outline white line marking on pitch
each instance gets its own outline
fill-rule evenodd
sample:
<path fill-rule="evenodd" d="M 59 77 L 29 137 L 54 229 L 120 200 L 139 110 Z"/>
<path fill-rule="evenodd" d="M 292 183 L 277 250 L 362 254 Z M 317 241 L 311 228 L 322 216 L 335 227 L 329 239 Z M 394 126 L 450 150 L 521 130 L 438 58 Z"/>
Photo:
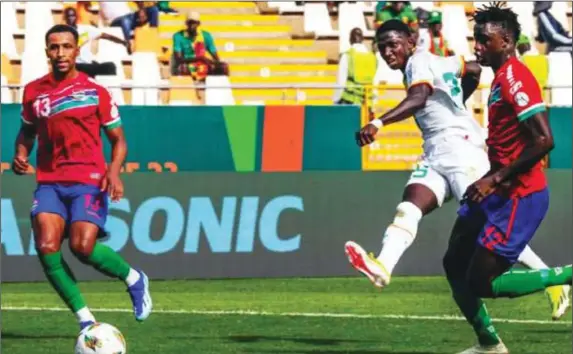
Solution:
<path fill-rule="evenodd" d="M 241 310 L 222 310 L 218 311 L 196 310 L 174 310 L 154 309 L 153 313 L 166 314 L 210 315 L 232 315 L 290 317 L 323 318 L 340 318 L 363 319 L 387 319 L 410 320 L 460 321 L 465 321 L 465 318 L 457 316 L 440 315 L 396 315 L 392 314 L 382 315 L 331 313 L 320 313 L 276 312 Z M 571 322 L 561 321 L 529 320 L 498 318 L 494 318 L 494 322 L 499 323 L 522 324 L 562 325 L 571 325 Z M 10 311 L 34 311 L 57 312 L 66 312 L 70 309 L 58 307 L 25 307 L 3 306 L 1 310 Z M 117 313 L 131 313 L 132 309 L 92 308 L 92 312 Z"/>

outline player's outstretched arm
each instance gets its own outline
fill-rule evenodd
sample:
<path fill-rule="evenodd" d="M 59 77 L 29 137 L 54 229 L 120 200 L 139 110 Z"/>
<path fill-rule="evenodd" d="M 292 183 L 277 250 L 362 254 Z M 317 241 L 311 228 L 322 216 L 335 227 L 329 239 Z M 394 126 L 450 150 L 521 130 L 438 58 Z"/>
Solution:
<path fill-rule="evenodd" d="M 17 174 L 25 174 L 29 167 L 28 159 L 31 152 L 34 146 L 35 141 L 36 137 L 36 130 L 34 124 L 22 123 L 21 127 L 16 139 L 15 146 L 15 155 L 13 161 L 12 167 L 13 171 Z"/>
<path fill-rule="evenodd" d="M 481 74 L 482 69 L 478 63 L 474 61 L 470 61 L 465 63 L 465 71 L 462 77 L 461 81 L 463 93 L 463 102 L 465 103 L 470 96 L 475 92 L 479 85 Z"/>
<path fill-rule="evenodd" d="M 425 107 L 427 100 L 432 93 L 432 87 L 424 83 L 422 83 L 411 87 L 407 92 L 406 98 L 402 101 L 393 109 L 387 112 L 379 118 L 383 125 L 386 125 L 402 121 L 414 115 L 419 110 Z"/>
<path fill-rule="evenodd" d="M 404 100 L 393 109 L 387 112 L 379 118 L 372 121 L 357 133 L 355 138 L 358 145 L 363 146 L 368 145 L 374 141 L 378 130 L 383 126 L 401 121 L 413 116 L 416 112 L 424 107 L 428 98 L 432 93 L 432 88 L 429 84 L 421 83 L 410 87 Z"/>
<path fill-rule="evenodd" d="M 494 179 L 497 185 L 502 183 L 520 174 L 528 171 L 547 155 L 554 147 L 554 141 L 551 129 L 547 117 L 546 110 L 535 114 L 529 118 L 520 122 L 521 129 L 529 135 L 531 139 L 529 145 L 524 149 L 519 157 L 506 167 L 496 172 Z"/>

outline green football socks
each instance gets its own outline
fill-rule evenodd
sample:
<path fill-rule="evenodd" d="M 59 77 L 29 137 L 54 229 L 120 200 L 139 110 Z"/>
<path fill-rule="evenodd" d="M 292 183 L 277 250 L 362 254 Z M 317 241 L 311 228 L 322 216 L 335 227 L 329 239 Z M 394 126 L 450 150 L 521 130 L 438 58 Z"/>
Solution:
<path fill-rule="evenodd" d="M 572 267 L 569 265 L 564 267 L 560 267 L 538 270 L 529 270 L 525 271 L 519 270 L 514 270 L 503 274 L 495 279 L 492 283 L 492 289 L 495 297 L 506 297 L 513 298 L 523 296 L 545 290 L 548 287 L 562 285 L 571 284 L 572 274 Z"/>
<path fill-rule="evenodd" d="M 449 279 L 450 284 L 453 291 L 453 298 L 466 319 L 472 326 L 478 338 L 479 343 L 483 345 L 495 345 L 501 342 L 483 301 L 471 293 L 464 279 L 455 280 Z"/>
<path fill-rule="evenodd" d="M 42 266 L 47 277 L 53 287 L 68 307 L 75 313 L 86 306 L 85 302 L 81 294 L 74 277 L 65 261 L 63 260 L 61 252 L 53 253 L 39 256 Z"/>
<path fill-rule="evenodd" d="M 124 281 L 127 279 L 131 268 L 129 264 L 116 252 L 109 247 L 98 242 L 96 242 L 93 251 L 86 261 L 99 271 L 106 275 L 120 279 Z"/>

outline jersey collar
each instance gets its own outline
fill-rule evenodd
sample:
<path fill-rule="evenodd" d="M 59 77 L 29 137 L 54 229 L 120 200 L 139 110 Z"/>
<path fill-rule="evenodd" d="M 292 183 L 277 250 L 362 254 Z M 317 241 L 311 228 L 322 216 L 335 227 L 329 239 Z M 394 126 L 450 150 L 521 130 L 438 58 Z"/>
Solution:
<path fill-rule="evenodd" d="M 52 73 L 48 74 L 48 81 L 51 86 L 56 87 L 63 85 L 68 85 L 73 82 L 84 81 L 87 77 L 87 75 L 81 72 L 78 72 L 78 76 L 74 78 L 64 80 L 59 82 L 55 80 L 55 79 Z"/>

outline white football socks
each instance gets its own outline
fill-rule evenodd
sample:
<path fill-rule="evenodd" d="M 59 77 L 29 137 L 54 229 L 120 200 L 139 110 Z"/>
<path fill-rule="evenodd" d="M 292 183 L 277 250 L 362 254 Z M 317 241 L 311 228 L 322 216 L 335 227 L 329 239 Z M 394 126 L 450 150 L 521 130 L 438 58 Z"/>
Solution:
<path fill-rule="evenodd" d="M 133 286 L 140 278 L 140 274 L 135 269 L 131 268 L 130 269 L 129 273 L 125 281 L 126 285 L 129 287 Z"/>
<path fill-rule="evenodd" d="M 79 310 L 75 313 L 76 319 L 77 317 L 78 322 L 96 322 L 95 318 L 91 312 L 87 307 L 83 307 L 83 308 Z"/>
<path fill-rule="evenodd" d="M 383 264 L 387 271 L 391 274 L 399 260 L 407 249 L 411 246 L 416 236 L 419 223 L 423 215 L 421 210 L 414 204 L 410 202 L 402 202 L 397 207 L 397 213 L 391 225 L 387 228 L 382 241 L 382 249 L 377 259 Z"/>
<path fill-rule="evenodd" d="M 528 244 L 520 255 L 519 254 L 518 262 L 531 269 L 537 270 L 542 269 L 547 269 L 549 268 L 537 254 L 533 252 L 533 251 Z"/>
<path fill-rule="evenodd" d="M 392 273 L 396 265 L 406 250 L 410 247 L 414 240 L 414 237 L 408 232 L 400 228 L 390 225 L 386 231 L 382 243 L 382 249 L 377 258 L 384 266 L 389 273 Z"/>

